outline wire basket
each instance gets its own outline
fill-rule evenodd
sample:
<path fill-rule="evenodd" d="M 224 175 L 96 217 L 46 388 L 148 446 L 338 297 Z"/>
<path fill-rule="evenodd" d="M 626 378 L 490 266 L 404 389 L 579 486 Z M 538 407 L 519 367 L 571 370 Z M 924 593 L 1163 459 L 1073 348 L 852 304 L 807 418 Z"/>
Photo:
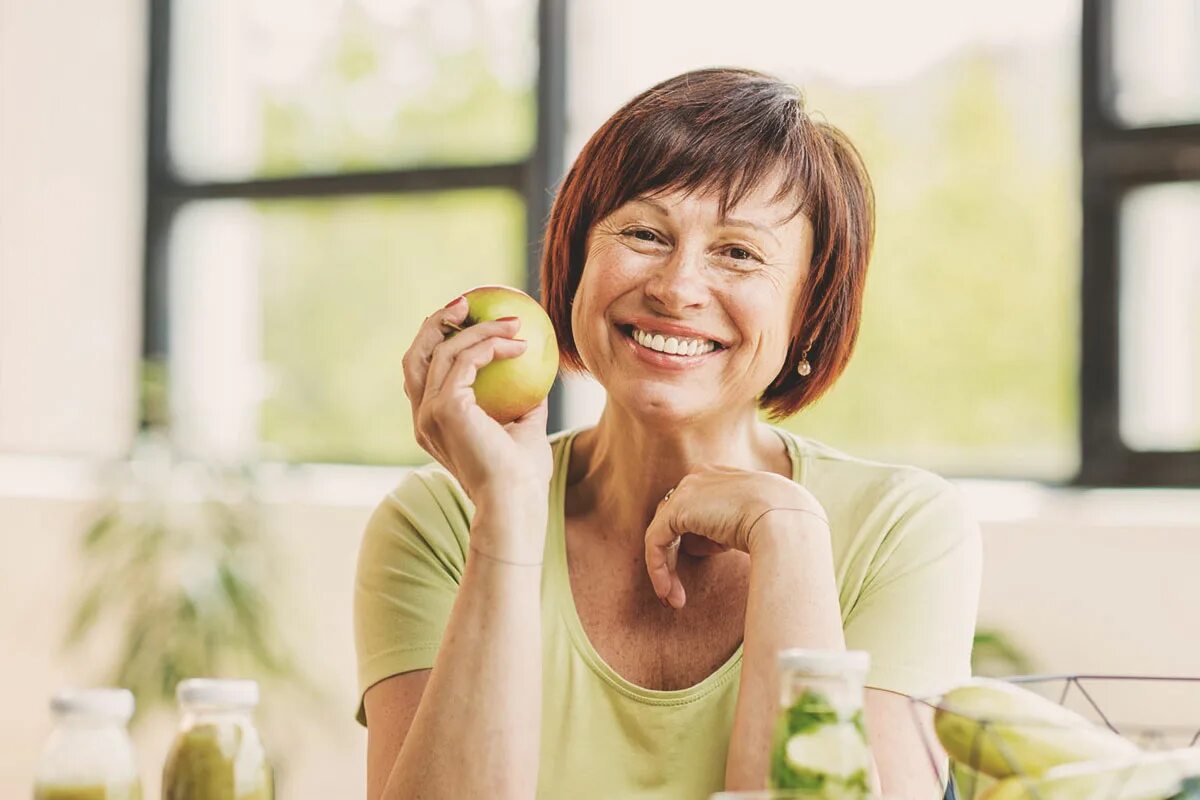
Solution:
<path fill-rule="evenodd" d="M 1145 751 L 1155 752 L 1200 745 L 1200 677 L 1165 677 L 1114 675 L 1037 675 L 1005 678 L 1007 682 L 1019 685 L 1077 713 L 1097 725 L 1119 734 Z M 1043 720 L 970 717 L 976 725 L 970 746 L 971 758 L 966 761 L 949 760 L 950 780 L 945 797 L 972 800 L 984 797 L 995 780 L 978 769 L 980 754 L 986 746 L 999 754 L 1014 775 L 1034 777 L 1015 752 L 996 734 L 996 726 L 1004 725 L 1009 729 L 1053 725 Z M 912 699 L 911 709 L 923 737 L 930 766 L 943 779 L 947 755 L 928 721 L 934 711 L 942 707 L 942 695 Z M 1121 797 L 1119 780 L 1102 797 Z M 1189 782 L 1187 788 L 1197 794 L 1187 793 L 1187 797 L 1200 797 L 1200 789 Z M 1030 786 L 1026 797 L 1040 800 L 1036 788 Z M 966 717 L 960 709 L 951 711 L 947 708 L 942 711 Z M 1101 796 L 1092 793 L 1087 800 L 1104 800 Z"/>

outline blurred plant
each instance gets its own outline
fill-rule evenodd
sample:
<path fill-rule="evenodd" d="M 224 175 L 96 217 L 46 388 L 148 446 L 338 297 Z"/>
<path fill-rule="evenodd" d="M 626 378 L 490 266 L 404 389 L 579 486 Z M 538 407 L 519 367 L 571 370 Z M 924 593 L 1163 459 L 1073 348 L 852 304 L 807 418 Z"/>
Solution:
<path fill-rule="evenodd" d="M 1184 781 L 1180 792 L 1171 798 L 1171 800 L 1200 800 L 1200 777 L 1191 777 Z"/>
<path fill-rule="evenodd" d="M 148 363 L 143 374 L 142 399 L 146 427 L 138 437 L 129 459 L 114 466 L 100 511 L 86 529 L 80 542 L 84 573 L 77 605 L 66 638 L 67 649 L 77 649 L 97 637 L 114 637 L 121 642 L 101 677 L 105 682 L 132 690 L 139 713 L 161 704 L 173 705 L 175 685 L 182 679 L 197 676 L 244 676 L 305 683 L 294 659 L 278 635 L 270 602 L 270 568 L 276 561 L 261 519 L 256 470 L 252 464 L 219 465 L 185 460 L 174 449 L 166 434 L 165 375 L 160 365 Z"/>
<path fill-rule="evenodd" d="M 1000 677 L 1032 673 L 1033 663 L 1030 657 L 1010 640 L 1007 634 L 994 629 L 980 629 L 975 633 L 971 658 L 973 675 Z"/>

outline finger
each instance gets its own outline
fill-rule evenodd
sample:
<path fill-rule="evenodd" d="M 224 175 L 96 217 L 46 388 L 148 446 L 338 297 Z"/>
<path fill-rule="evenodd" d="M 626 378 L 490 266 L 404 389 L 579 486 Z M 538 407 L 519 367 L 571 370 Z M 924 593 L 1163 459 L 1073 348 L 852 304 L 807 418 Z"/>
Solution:
<path fill-rule="evenodd" d="M 518 433 L 526 429 L 530 429 L 544 433 L 547 427 L 548 413 L 548 398 L 545 398 L 536 406 L 525 414 L 504 426 L 513 433 Z"/>
<path fill-rule="evenodd" d="M 427 388 L 427 398 L 444 394 L 453 396 L 461 392 L 470 392 L 478 371 L 494 360 L 516 357 L 525 351 L 528 343 L 523 340 L 500 337 L 490 337 L 460 351 L 456 356 L 443 382 L 435 389 Z"/>
<path fill-rule="evenodd" d="M 682 537 L 677 537 L 668 548 L 667 558 L 671 580 L 670 588 L 666 597 L 668 604 L 674 609 L 682 609 L 686 603 L 686 593 L 678 573 L 677 567 Z"/>
<path fill-rule="evenodd" d="M 475 324 L 445 339 L 434 347 L 425 381 L 424 391 L 426 395 L 439 392 L 458 354 L 492 337 L 504 337 L 511 340 L 519 328 L 519 321 L 511 317 L 497 320 Z"/>
<path fill-rule="evenodd" d="M 677 561 L 679 534 L 673 530 L 669 521 L 669 513 L 661 503 L 648 528 L 645 539 L 645 556 L 647 572 L 655 592 L 661 601 L 668 603 L 677 579 L 675 572 Z"/>
<path fill-rule="evenodd" d="M 457 325 L 465 321 L 468 311 L 468 305 L 461 296 L 443 308 L 425 318 L 402 360 L 405 382 L 405 391 L 414 406 L 414 412 L 424 394 L 427 375 L 434 349 L 446 339 L 447 329 L 442 323 L 447 320 Z"/>

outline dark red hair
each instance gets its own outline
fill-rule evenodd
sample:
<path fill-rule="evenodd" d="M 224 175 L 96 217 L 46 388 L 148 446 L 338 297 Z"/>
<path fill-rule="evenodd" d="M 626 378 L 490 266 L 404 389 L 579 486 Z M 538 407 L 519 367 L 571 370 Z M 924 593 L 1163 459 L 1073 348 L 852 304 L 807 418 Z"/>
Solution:
<path fill-rule="evenodd" d="M 723 214 L 779 169 L 785 178 L 775 199 L 796 198 L 795 212 L 807 216 L 815 231 L 812 264 L 794 316 L 796 322 L 784 367 L 759 398 L 759 405 L 777 419 L 792 415 L 821 396 L 845 370 L 859 332 L 866 273 L 874 236 L 874 197 L 868 174 L 857 150 L 838 128 L 809 118 L 799 89 L 771 76 L 745 69 L 715 68 L 685 73 L 660 83 L 631 100 L 600 127 L 584 147 L 558 190 L 548 221 L 541 269 L 542 299 L 555 327 L 565 370 L 583 371 L 571 328 L 571 306 L 584 266 L 588 236 L 594 224 L 635 198 L 675 191 L 715 192 Z M 796 373 L 805 349 L 813 371 L 805 378 Z"/>

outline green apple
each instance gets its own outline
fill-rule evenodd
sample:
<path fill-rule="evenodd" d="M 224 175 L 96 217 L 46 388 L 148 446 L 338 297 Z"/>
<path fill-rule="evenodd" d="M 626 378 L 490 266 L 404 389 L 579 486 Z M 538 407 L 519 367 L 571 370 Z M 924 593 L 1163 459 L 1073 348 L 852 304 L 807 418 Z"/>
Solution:
<path fill-rule="evenodd" d="M 480 369 L 473 385 L 477 404 L 490 416 L 503 424 L 513 421 L 536 407 L 549 393 L 559 368 L 559 355 L 555 331 L 550 319 L 539 303 L 523 291 L 504 286 L 479 286 L 465 293 L 469 311 L 464 326 L 514 315 L 520 319 L 520 327 L 515 337 L 526 340 L 528 344 L 524 352 L 515 358 L 499 359 Z"/>

